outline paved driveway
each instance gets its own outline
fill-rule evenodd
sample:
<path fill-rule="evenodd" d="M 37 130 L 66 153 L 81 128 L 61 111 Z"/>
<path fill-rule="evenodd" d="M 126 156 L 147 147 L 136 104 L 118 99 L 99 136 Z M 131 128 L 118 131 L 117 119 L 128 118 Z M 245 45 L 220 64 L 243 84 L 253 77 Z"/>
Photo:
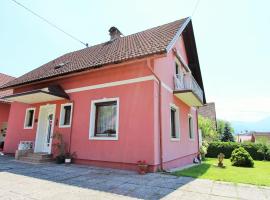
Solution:
<path fill-rule="evenodd" d="M 0 199 L 28 200 L 54 199 L 73 200 L 82 199 L 80 200 L 95 199 L 130 199 L 134 198 L 149 199 L 192 199 L 196 200 L 203 199 L 255 199 L 257 200 L 270 199 L 270 188 L 245 185 L 236 185 L 232 184 L 199 179 L 194 179 L 186 177 L 178 177 L 156 173 L 152 173 L 142 176 L 134 172 L 119 170 L 108 169 L 78 165 L 73 165 L 69 166 L 52 164 L 46 164 L 38 165 L 21 163 L 14 161 L 11 157 L 0 156 Z"/>

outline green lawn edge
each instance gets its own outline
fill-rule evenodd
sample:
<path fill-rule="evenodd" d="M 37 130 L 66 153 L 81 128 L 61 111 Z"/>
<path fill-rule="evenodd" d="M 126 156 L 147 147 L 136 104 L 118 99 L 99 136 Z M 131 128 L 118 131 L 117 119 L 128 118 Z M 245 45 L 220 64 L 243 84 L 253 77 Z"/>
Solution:
<path fill-rule="evenodd" d="M 222 181 L 236 183 L 250 184 L 254 185 L 263 186 L 270 186 L 270 161 L 254 161 L 254 168 L 250 168 L 240 167 L 231 166 L 231 163 L 229 159 L 224 159 L 225 168 L 220 168 L 215 166 L 218 161 L 214 158 L 207 158 L 202 164 L 198 165 L 185 169 L 174 172 L 172 172 L 172 175 L 179 176 L 184 176 L 196 178 L 208 179 L 218 181 Z"/>

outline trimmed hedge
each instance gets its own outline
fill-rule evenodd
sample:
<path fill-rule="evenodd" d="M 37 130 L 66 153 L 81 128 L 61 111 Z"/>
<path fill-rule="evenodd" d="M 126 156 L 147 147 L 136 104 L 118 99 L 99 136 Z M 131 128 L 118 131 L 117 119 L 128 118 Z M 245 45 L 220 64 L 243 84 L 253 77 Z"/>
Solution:
<path fill-rule="evenodd" d="M 219 153 L 223 153 L 225 156 L 225 158 L 230 158 L 233 151 L 235 149 L 242 147 L 249 153 L 254 160 L 263 160 L 264 157 L 262 153 L 258 152 L 260 145 L 262 145 L 263 144 L 251 143 L 245 143 L 227 142 L 212 142 L 211 144 L 210 142 L 207 150 L 207 154 L 206 157 L 208 157 L 217 158 L 217 157 Z"/>

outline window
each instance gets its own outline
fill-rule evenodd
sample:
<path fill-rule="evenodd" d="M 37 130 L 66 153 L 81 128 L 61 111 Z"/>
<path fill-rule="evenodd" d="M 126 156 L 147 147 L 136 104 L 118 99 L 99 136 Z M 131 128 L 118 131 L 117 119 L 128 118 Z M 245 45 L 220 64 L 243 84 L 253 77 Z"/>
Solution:
<path fill-rule="evenodd" d="M 72 114 L 73 104 L 71 103 L 66 103 L 68 104 L 63 104 L 61 105 L 60 118 L 60 122 L 59 127 L 61 128 L 70 127 L 72 122 Z"/>
<path fill-rule="evenodd" d="M 90 139 L 111 140 L 117 140 L 118 138 L 118 132 L 119 110 L 119 100 L 118 98 L 114 98 L 112 99 L 105 99 L 92 101 L 91 111 L 90 122 Z"/>
<path fill-rule="evenodd" d="M 180 123 L 179 114 L 179 110 L 177 106 L 173 105 L 171 105 L 170 108 L 170 119 L 171 129 L 170 131 L 171 135 L 171 139 L 174 140 L 179 140 L 180 136 L 180 129 L 179 125 Z"/>
<path fill-rule="evenodd" d="M 194 137 L 194 127 L 192 114 L 191 116 L 189 113 L 188 117 L 188 121 L 189 135 L 190 139 L 193 139 Z"/>
<path fill-rule="evenodd" d="M 177 76 L 179 73 L 179 66 L 177 62 L 175 64 L 175 72 Z"/>
<path fill-rule="evenodd" d="M 32 129 L 34 124 L 34 118 L 35 108 L 29 108 L 27 109 L 26 110 L 25 118 L 24 127 L 26 129 Z"/>

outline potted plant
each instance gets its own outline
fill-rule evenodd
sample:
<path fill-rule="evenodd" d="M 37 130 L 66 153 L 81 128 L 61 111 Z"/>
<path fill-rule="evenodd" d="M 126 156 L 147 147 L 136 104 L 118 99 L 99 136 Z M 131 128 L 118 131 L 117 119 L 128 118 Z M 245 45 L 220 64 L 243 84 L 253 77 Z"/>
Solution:
<path fill-rule="evenodd" d="M 72 163 L 72 159 L 76 156 L 76 154 L 74 151 L 71 155 L 71 153 L 67 153 L 65 156 L 65 164 L 71 164 Z"/>
<path fill-rule="evenodd" d="M 57 155 L 55 158 L 55 160 L 57 164 L 61 164 L 65 163 L 65 156 L 63 155 Z"/>
<path fill-rule="evenodd" d="M 59 164 L 65 163 L 65 145 L 63 137 L 61 133 L 57 132 L 56 132 L 53 137 L 54 141 L 53 146 L 55 149 L 55 151 L 57 155 L 55 158 L 56 158 L 56 163 Z"/>
<path fill-rule="evenodd" d="M 146 162 L 145 160 L 141 161 L 138 161 L 137 163 L 138 169 L 138 173 L 142 175 L 146 174 L 148 170 L 148 166 L 149 166 Z"/>

